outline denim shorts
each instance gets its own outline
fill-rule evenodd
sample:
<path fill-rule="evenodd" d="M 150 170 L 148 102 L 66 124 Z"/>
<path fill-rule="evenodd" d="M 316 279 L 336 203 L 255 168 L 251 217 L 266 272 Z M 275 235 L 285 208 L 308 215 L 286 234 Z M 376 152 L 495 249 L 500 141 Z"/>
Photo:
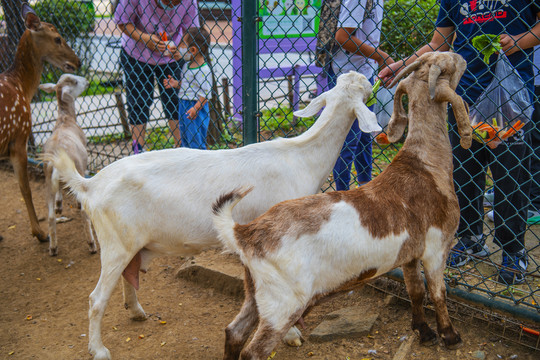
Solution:
<path fill-rule="evenodd" d="M 152 65 L 139 61 L 128 55 L 126 51 L 122 48 L 121 55 L 121 63 L 124 71 L 126 96 L 129 122 L 133 125 L 146 124 L 150 116 L 150 108 L 153 103 L 153 98 L 155 83 L 157 81 L 165 118 L 167 119 L 178 120 L 178 89 L 165 89 L 163 85 L 163 79 L 170 75 L 177 80 L 181 79 L 181 70 L 184 62 L 183 60 L 161 65 Z"/>

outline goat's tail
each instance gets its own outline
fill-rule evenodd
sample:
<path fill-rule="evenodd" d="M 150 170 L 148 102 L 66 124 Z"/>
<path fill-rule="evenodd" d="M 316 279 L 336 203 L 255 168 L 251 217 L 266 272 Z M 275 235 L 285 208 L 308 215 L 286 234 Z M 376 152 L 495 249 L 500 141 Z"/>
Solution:
<path fill-rule="evenodd" d="M 60 178 L 77 198 L 82 203 L 88 190 L 87 179 L 80 175 L 76 168 L 74 161 L 72 160 L 64 149 L 60 148 L 53 154 L 44 154 L 42 157 L 43 161 L 49 162 L 59 174 Z"/>
<path fill-rule="evenodd" d="M 214 227 L 218 233 L 218 237 L 226 249 L 236 253 L 240 253 L 240 250 L 238 246 L 234 232 L 235 223 L 232 216 L 232 211 L 235 205 L 250 192 L 252 191 L 253 187 L 247 188 L 238 188 L 229 193 L 221 195 L 215 202 L 212 207 L 214 216 L 213 219 Z"/>

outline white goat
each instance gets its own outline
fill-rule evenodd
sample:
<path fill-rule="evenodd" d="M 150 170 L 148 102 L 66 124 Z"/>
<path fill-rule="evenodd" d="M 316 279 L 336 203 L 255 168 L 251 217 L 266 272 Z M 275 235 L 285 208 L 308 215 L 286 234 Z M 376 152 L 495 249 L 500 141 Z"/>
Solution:
<path fill-rule="evenodd" d="M 96 287 L 90 296 L 89 325 L 89 349 L 96 359 L 110 359 L 110 353 L 101 341 L 101 320 L 112 291 L 120 276 L 124 276 L 124 301 L 132 319 L 145 320 L 145 314 L 136 297 L 139 269 L 146 270 L 152 258 L 160 254 L 188 256 L 220 245 L 212 220 L 212 202 L 226 190 L 248 184 L 257 184 L 258 188 L 235 210 L 234 219 L 242 224 L 251 221 L 275 204 L 284 200 L 317 193 L 331 171 L 354 119 L 358 118 L 361 130 L 365 132 L 380 131 L 375 116 L 364 104 L 371 92 L 371 85 L 363 75 L 352 72 L 339 77 L 335 88 L 314 99 L 308 107 L 297 113 L 297 116 L 313 116 L 326 106 L 320 117 L 310 129 L 296 138 L 268 141 L 234 149 L 211 151 L 184 148 L 149 152 L 119 160 L 105 168 L 91 179 L 81 177 L 66 154 L 59 154 L 51 158 L 62 178 L 76 195 L 91 218 L 101 247 L 101 275 Z M 299 342 L 299 332 L 291 328 L 291 336 Z"/>
<path fill-rule="evenodd" d="M 379 276 L 398 266 L 402 266 L 413 309 L 412 328 L 419 331 L 421 342 L 434 341 L 437 337 L 425 321 L 422 305 L 425 290 L 419 269 L 422 260 L 431 296 L 436 308 L 438 331 L 447 347 L 459 345 L 462 341 L 450 321 L 446 307 L 443 274 L 446 257 L 459 221 L 459 208 L 452 180 L 452 153 L 447 130 L 446 116 L 447 102 L 451 103 L 456 114 L 463 148 L 471 144 L 471 130 L 464 102 L 454 91 L 467 65 L 461 56 L 451 53 L 430 53 L 424 55 L 403 71 L 400 78 L 415 71 L 397 87 L 393 117 L 389 124 L 389 138 L 393 143 L 401 137 L 408 120 L 408 134 L 404 145 L 389 167 L 371 182 L 354 190 L 313 195 L 280 203 L 247 225 L 234 224 L 232 213 L 233 207 L 252 190 L 238 189 L 221 197 L 214 205 L 214 222 L 224 246 L 238 254 L 246 268 L 245 282 L 246 296 L 241 312 L 226 329 L 225 359 L 266 359 L 283 335 L 316 300 L 343 287 Z M 409 99 L 409 116 L 405 113 L 401 100 L 406 93 Z M 258 328 L 250 344 L 242 351 L 244 344 L 258 323 Z"/>
<path fill-rule="evenodd" d="M 44 156 L 55 154 L 59 149 L 64 149 L 74 163 L 79 175 L 84 176 L 87 166 L 86 138 L 82 130 L 78 125 L 76 119 L 75 100 L 88 86 L 88 82 L 84 77 L 68 74 L 63 74 L 56 84 L 48 83 L 39 85 L 40 89 L 48 93 L 56 92 L 58 105 L 57 121 L 52 133 L 44 145 Z M 48 207 L 49 245 L 49 253 L 52 257 L 58 254 L 56 226 L 56 214 L 62 214 L 62 193 L 58 172 L 48 160 L 44 165 L 44 171 L 46 182 L 46 196 Z M 97 252 L 90 219 L 83 208 L 81 214 L 87 225 L 89 250 L 92 254 Z"/>

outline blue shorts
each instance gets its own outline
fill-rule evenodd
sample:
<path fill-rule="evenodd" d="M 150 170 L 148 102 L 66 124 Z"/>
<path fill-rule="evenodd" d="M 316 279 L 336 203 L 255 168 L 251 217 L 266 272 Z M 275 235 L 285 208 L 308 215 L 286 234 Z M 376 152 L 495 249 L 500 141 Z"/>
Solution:
<path fill-rule="evenodd" d="M 184 62 L 183 60 L 161 65 L 152 65 L 139 61 L 128 55 L 126 51 L 122 48 L 121 55 L 121 63 L 124 71 L 126 95 L 129 122 L 133 125 L 146 124 L 150 116 L 150 108 L 153 103 L 154 83 L 157 81 L 165 118 L 174 120 L 178 119 L 178 96 L 177 89 L 165 89 L 163 85 L 163 79 L 170 75 L 177 79 L 181 79 L 181 70 Z"/>
<path fill-rule="evenodd" d="M 194 106 L 197 101 L 192 100 L 179 99 L 179 116 L 180 114 L 179 126 L 181 134 L 181 138 L 182 142 L 181 146 L 196 149 L 206 149 L 206 144 L 207 132 L 210 120 L 209 115 L 209 107 L 208 102 L 200 109 L 196 118 L 192 120 L 187 118 L 186 112 L 192 107 Z"/>

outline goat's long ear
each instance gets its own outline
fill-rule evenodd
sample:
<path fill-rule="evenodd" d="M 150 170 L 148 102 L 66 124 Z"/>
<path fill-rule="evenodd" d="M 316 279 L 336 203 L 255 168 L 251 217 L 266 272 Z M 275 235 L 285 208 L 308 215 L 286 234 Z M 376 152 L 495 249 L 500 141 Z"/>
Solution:
<path fill-rule="evenodd" d="M 70 103 L 75 101 L 75 98 L 68 92 L 70 91 L 65 91 L 65 89 L 64 89 L 62 90 L 61 91 L 61 95 L 59 94 L 57 94 L 57 96 L 60 95 L 62 100 L 65 102 L 66 102 Z"/>
<path fill-rule="evenodd" d="M 404 109 L 402 99 L 403 95 L 407 94 L 406 81 L 402 81 L 397 86 L 394 98 L 394 102 L 393 113 L 388 125 L 388 132 L 387 130 L 388 139 L 391 143 L 398 141 L 402 136 L 408 123 L 408 118 L 407 114 Z"/>
<path fill-rule="evenodd" d="M 312 100 L 304 109 L 295 111 L 293 114 L 297 117 L 308 117 L 315 116 L 326 104 L 326 93 L 324 93 Z"/>
<path fill-rule="evenodd" d="M 460 134 L 460 143 L 462 148 L 466 149 L 470 148 L 472 141 L 472 129 L 470 124 L 469 109 L 468 104 L 458 95 L 454 93 L 455 97 L 450 102 L 455 116 L 459 134 Z"/>
<path fill-rule="evenodd" d="M 448 85 L 439 84 L 441 85 L 437 87 L 435 101 L 445 101 L 450 103 L 455 116 L 457 126 L 460 137 L 460 143 L 463 148 L 467 149 L 471 146 L 472 140 L 472 129 L 470 123 L 468 104 Z"/>
<path fill-rule="evenodd" d="M 25 23 L 26 28 L 35 31 L 39 29 L 41 25 L 40 19 L 36 13 L 28 3 L 24 2 L 21 6 L 21 15 Z"/>
<path fill-rule="evenodd" d="M 377 121 L 376 115 L 359 99 L 355 104 L 354 108 L 354 112 L 358 122 L 360 130 L 365 133 L 379 132 L 383 130 L 382 129 Z"/>
<path fill-rule="evenodd" d="M 39 89 L 47 93 L 52 93 L 56 91 L 56 84 L 50 83 L 39 84 Z"/>

